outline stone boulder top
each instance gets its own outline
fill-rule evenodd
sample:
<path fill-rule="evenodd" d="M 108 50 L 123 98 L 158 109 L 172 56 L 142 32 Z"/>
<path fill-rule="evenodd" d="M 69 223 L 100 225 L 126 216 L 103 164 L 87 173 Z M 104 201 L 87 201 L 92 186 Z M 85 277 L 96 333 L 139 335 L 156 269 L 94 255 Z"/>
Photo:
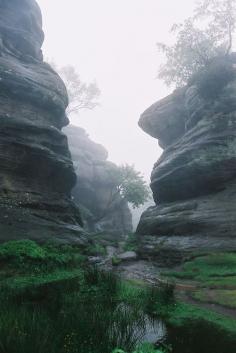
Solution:
<path fill-rule="evenodd" d="M 236 53 L 233 53 L 226 57 L 215 58 L 207 68 L 201 70 L 191 78 L 188 85 L 182 88 L 177 89 L 170 95 L 158 101 L 148 108 L 141 116 L 139 121 L 139 125 L 146 133 L 159 140 L 159 145 L 164 149 L 176 143 L 186 132 L 195 127 L 198 122 L 202 119 L 215 114 L 232 112 L 236 110 L 236 102 L 235 98 L 236 92 Z"/>
<path fill-rule="evenodd" d="M 48 64 L 43 62 L 43 57 L 41 49 L 44 38 L 44 34 L 42 28 L 42 17 L 40 9 L 35 0 L 0 0 L 0 79 L 2 98 L 2 104 L 1 117 L 3 121 L 11 116 L 21 124 L 26 123 L 35 126 L 39 125 L 44 128 L 55 128 L 59 129 L 68 124 L 68 119 L 65 114 L 65 110 L 68 104 L 68 98 L 66 88 L 63 82 L 57 73 Z M 24 109 L 24 114 L 20 115 L 19 105 L 23 107 L 27 105 L 28 109 Z M 10 104 L 11 98 L 15 104 Z M 35 108 L 39 111 L 35 114 Z"/>
<path fill-rule="evenodd" d="M 172 94 L 155 103 L 144 112 L 141 116 L 139 122 L 139 126 L 147 133 L 153 137 L 158 139 L 160 147 L 164 148 L 171 144 L 184 134 L 185 118 L 186 113 L 184 106 L 184 98 L 186 89 L 178 89 Z"/>
<path fill-rule="evenodd" d="M 0 0 L 0 56 L 13 56 L 22 60 L 23 58 L 28 61 L 37 60 L 42 61 L 43 58 L 41 48 L 44 39 L 44 35 L 42 29 L 42 18 L 40 9 L 35 0 Z"/>

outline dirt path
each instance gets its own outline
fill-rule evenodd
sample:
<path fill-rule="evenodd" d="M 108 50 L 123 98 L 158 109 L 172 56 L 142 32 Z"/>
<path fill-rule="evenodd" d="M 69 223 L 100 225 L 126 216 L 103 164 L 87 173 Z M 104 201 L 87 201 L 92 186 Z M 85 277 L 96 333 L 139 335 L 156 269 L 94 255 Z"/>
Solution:
<path fill-rule="evenodd" d="M 134 262 L 123 263 L 117 267 L 116 271 L 124 278 L 129 279 L 140 280 L 148 284 L 158 284 L 158 282 L 164 282 L 160 278 L 161 271 L 166 270 L 162 268 L 161 269 L 156 265 L 150 262 L 146 261 L 132 261 Z M 182 282 L 178 281 L 176 284 L 175 292 L 178 299 L 186 303 L 210 310 L 216 313 L 220 314 L 236 319 L 236 309 L 232 309 L 218 304 L 210 303 L 205 303 L 192 298 L 191 293 L 199 289 L 199 284 L 195 282 L 191 282 L 191 283 L 183 281 Z"/>
<path fill-rule="evenodd" d="M 231 318 L 236 319 L 236 310 L 231 308 L 225 307 L 221 305 L 212 303 L 204 303 L 194 299 L 191 297 L 190 297 L 188 293 L 179 291 L 177 294 L 176 293 L 178 299 L 188 304 L 194 305 L 202 308 L 207 309 L 216 313 L 231 317 Z"/>

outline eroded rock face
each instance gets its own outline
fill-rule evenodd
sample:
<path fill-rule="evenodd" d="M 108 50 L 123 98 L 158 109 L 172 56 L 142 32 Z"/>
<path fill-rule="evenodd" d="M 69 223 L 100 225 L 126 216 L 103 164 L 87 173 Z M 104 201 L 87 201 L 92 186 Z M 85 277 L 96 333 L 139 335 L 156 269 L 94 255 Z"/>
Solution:
<path fill-rule="evenodd" d="M 148 247 L 150 253 L 167 249 L 176 252 L 194 251 L 210 249 L 236 249 L 236 243 L 236 83 L 236 62 L 234 53 L 231 57 L 222 59 L 213 63 L 205 72 L 193 79 L 191 84 L 184 88 L 176 91 L 170 96 L 154 105 L 144 112 L 140 120 L 140 126 L 151 135 L 159 139 L 164 150 L 163 154 L 154 166 L 151 178 L 151 186 L 156 206 L 147 210 L 142 216 L 137 232 L 142 235 L 140 239 L 143 245 L 143 250 Z M 152 241 L 148 240 L 145 235 L 153 236 Z"/>
<path fill-rule="evenodd" d="M 44 37 L 42 30 L 42 22 L 40 9 L 34 0 L 0 0 L 0 241 L 28 238 L 43 241 L 53 238 L 65 242 L 69 241 L 83 242 L 83 232 L 80 226 L 80 217 L 78 209 L 71 200 L 70 193 L 76 181 L 76 177 L 68 148 L 67 139 L 60 129 L 69 122 L 64 112 L 68 103 L 68 99 L 65 87 L 61 79 L 43 59 L 41 49 Z"/>
<path fill-rule="evenodd" d="M 117 193 L 115 196 L 114 183 L 112 179 L 112 170 L 118 168 L 112 163 L 107 160 L 108 154 L 105 148 L 91 140 L 84 129 L 70 125 L 63 130 L 67 136 L 78 181 L 72 193 L 75 202 L 79 204 L 81 211 L 85 227 L 92 232 L 107 232 L 116 235 L 124 235 L 132 231 L 132 216 L 126 201 L 121 198 Z"/>

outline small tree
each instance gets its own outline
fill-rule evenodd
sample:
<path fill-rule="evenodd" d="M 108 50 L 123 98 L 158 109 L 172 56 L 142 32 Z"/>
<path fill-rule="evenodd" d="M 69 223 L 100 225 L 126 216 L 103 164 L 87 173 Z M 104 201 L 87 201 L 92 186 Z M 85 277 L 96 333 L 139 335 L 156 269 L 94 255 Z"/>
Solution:
<path fill-rule="evenodd" d="M 118 167 L 117 172 L 115 176 L 116 183 L 115 188 L 117 192 L 121 195 L 121 197 L 131 204 L 133 208 L 137 208 L 144 204 L 148 200 L 150 196 L 150 192 L 149 187 L 140 172 L 136 171 L 133 166 L 126 164 Z"/>
<path fill-rule="evenodd" d="M 133 208 L 137 208 L 144 204 L 150 197 L 150 189 L 140 172 L 136 171 L 133 166 L 126 164 L 118 167 L 113 164 L 107 166 L 107 171 L 110 177 L 110 196 L 104 209 L 97 221 L 103 219 L 107 214 L 112 207 L 123 200 L 125 200 L 132 205 Z"/>
<path fill-rule="evenodd" d="M 163 80 L 168 85 L 174 84 L 177 86 L 181 86 L 187 83 L 190 77 L 200 69 L 205 67 L 215 58 L 221 56 L 229 55 L 232 49 L 233 40 L 233 36 L 236 26 L 236 0 L 201 0 L 195 8 L 194 16 L 189 18 L 182 24 L 175 24 L 170 31 L 176 36 L 176 40 L 175 44 L 169 46 L 163 43 L 157 43 L 158 49 L 166 55 L 166 63 L 160 67 L 158 77 Z"/>
<path fill-rule="evenodd" d="M 58 73 L 61 77 L 64 82 L 67 89 L 69 100 L 69 104 L 67 110 L 68 115 L 79 113 L 81 110 L 86 109 L 92 110 L 99 105 L 98 100 L 101 93 L 96 83 L 97 82 L 87 83 L 82 82 L 79 75 L 74 67 L 70 65 L 59 68 L 53 63 L 49 63 Z"/>

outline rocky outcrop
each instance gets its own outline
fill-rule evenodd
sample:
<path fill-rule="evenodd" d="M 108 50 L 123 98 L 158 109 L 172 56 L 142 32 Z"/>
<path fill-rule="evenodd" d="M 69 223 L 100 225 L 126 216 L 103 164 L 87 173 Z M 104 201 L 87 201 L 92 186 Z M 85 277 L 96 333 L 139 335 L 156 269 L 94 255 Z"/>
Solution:
<path fill-rule="evenodd" d="M 23 238 L 28 238 L 40 241 L 44 241 L 52 238 L 66 242 L 84 242 L 83 232 L 80 226 L 80 217 L 78 209 L 71 200 L 70 193 L 76 181 L 76 177 L 68 147 L 66 136 L 61 132 L 61 128 L 69 123 L 65 113 L 68 102 L 66 90 L 62 81 L 49 65 L 43 62 L 41 48 L 44 37 L 42 30 L 42 22 L 40 9 L 34 0 L 0 0 L 0 241 Z"/>
<path fill-rule="evenodd" d="M 113 174 L 117 167 L 112 163 L 107 160 L 108 154 L 104 147 L 92 141 L 88 136 L 84 129 L 70 125 L 63 130 L 67 136 L 78 181 L 72 193 L 75 201 L 80 207 L 85 227 L 92 232 L 108 232 L 117 235 L 124 235 L 132 231 L 132 216 L 127 203 L 120 195 L 116 193 Z"/>
<path fill-rule="evenodd" d="M 168 97 L 156 103 L 142 114 L 139 124 L 146 132 L 157 138 L 164 151 L 160 159 L 154 166 L 151 178 L 151 186 L 156 206 L 149 208 L 142 216 L 137 231 L 140 236 L 142 254 L 166 254 L 176 260 L 181 259 L 184 254 L 195 251 L 222 250 L 236 250 L 236 85 L 236 59 L 234 54 L 229 57 L 213 61 L 208 68 L 194 77 L 188 86 L 178 90 Z"/>

